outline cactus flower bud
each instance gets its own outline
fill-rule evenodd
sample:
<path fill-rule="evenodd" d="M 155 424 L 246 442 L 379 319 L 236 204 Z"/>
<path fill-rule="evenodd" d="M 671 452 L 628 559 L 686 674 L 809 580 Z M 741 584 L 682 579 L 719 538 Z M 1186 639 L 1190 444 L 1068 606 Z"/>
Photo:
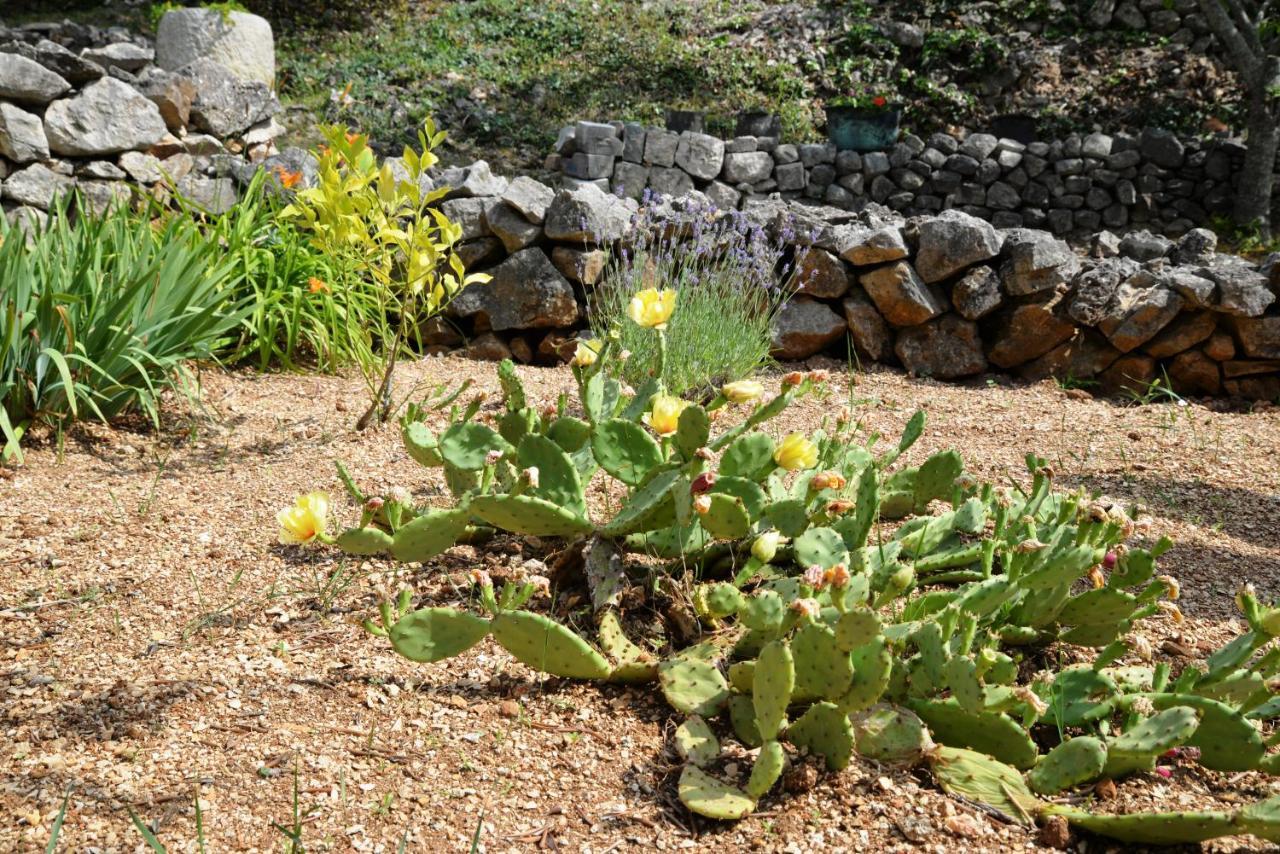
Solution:
<path fill-rule="evenodd" d="M 530 466 L 521 472 L 521 478 L 532 488 L 538 488 L 539 484 L 539 477 L 540 473 L 538 467 L 534 466 Z"/>
<path fill-rule="evenodd" d="M 405 487 L 397 486 L 391 489 L 389 493 L 390 498 L 397 503 L 406 506 L 411 506 L 413 502 L 412 494 Z"/>
<path fill-rule="evenodd" d="M 705 472 L 696 476 L 691 485 L 691 492 L 695 495 L 700 495 L 709 491 L 716 481 L 717 477 L 714 473 L 709 472 Z"/>
<path fill-rule="evenodd" d="M 1157 775 L 1165 779 L 1168 779 L 1172 777 L 1172 771 L 1168 767 L 1162 766 L 1158 766 L 1153 770 Z"/>
<path fill-rule="evenodd" d="M 1032 709 L 1037 717 L 1042 715 L 1048 710 L 1048 706 L 1046 702 L 1028 686 L 1022 685 L 1013 689 L 1013 696 L 1024 703 Z"/>
<path fill-rule="evenodd" d="M 1094 566 L 1089 570 L 1088 577 L 1094 589 L 1102 588 L 1105 584 L 1105 578 L 1102 572 L 1098 566 Z"/>
<path fill-rule="evenodd" d="M 1050 467 L 1046 465 L 1036 469 L 1035 474 L 1041 476 L 1051 479 L 1054 477 L 1054 470 Z"/>
<path fill-rule="evenodd" d="M 1247 610 L 1245 599 L 1252 600 L 1256 600 L 1256 589 L 1252 583 L 1244 583 L 1237 591 L 1235 595 L 1235 601 L 1237 608 L 1243 612 Z"/>
<path fill-rule="evenodd" d="M 1109 572 L 1114 569 L 1117 563 L 1118 557 L 1114 550 L 1108 550 L 1103 559 L 1102 566 L 1106 568 Z"/>
<path fill-rule="evenodd" d="M 1153 649 L 1149 640 L 1143 634 L 1135 634 L 1127 639 L 1127 643 L 1135 655 L 1142 660 L 1149 661 L 1153 658 Z"/>
<path fill-rule="evenodd" d="M 955 485 L 963 491 L 975 489 L 979 486 L 979 480 L 965 471 L 955 479 Z"/>
<path fill-rule="evenodd" d="M 890 576 L 888 586 L 892 589 L 900 592 L 905 590 L 911 585 L 915 578 L 915 573 L 913 568 L 909 566 L 904 566 L 897 570 Z"/>
<path fill-rule="evenodd" d="M 364 505 L 364 509 L 370 513 L 375 513 L 382 508 L 385 502 L 381 496 L 375 496 L 367 499 Z"/>
<path fill-rule="evenodd" d="M 1022 541 L 1015 546 L 1015 551 L 1023 554 L 1035 552 L 1046 548 L 1047 544 L 1035 538 L 1029 538 Z"/>
<path fill-rule="evenodd" d="M 558 417 L 559 413 L 557 407 L 553 404 L 548 404 L 542 408 L 541 413 L 542 418 L 546 421 L 550 421 Z"/>
<path fill-rule="evenodd" d="M 825 579 L 825 570 L 819 565 L 815 564 L 808 567 L 803 574 L 804 583 L 815 590 L 819 589 L 823 586 Z"/>
<path fill-rule="evenodd" d="M 721 394 L 729 401 L 736 404 L 743 404 L 752 402 L 759 399 L 765 390 L 761 382 L 750 380 L 743 380 L 724 384 L 721 388 Z"/>
<path fill-rule="evenodd" d="M 803 617 L 817 618 L 821 612 L 820 606 L 816 600 L 811 598 L 800 598 L 793 601 L 789 606 L 791 610 L 797 612 Z"/>
<path fill-rule="evenodd" d="M 282 510 L 277 515 L 277 521 L 280 527 L 278 542 L 287 545 L 305 544 L 325 535 L 330 508 L 330 499 L 328 493 L 316 491 L 296 497 L 293 506 Z"/>
<path fill-rule="evenodd" d="M 845 564 L 841 563 L 837 563 L 826 572 L 825 577 L 826 582 L 831 586 L 835 588 L 843 588 L 851 581 L 851 573 Z"/>
<path fill-rule="evenodd" d="M 846 406 L 841 408 L 836 417 L 836 425 L 839 427 L 844 427 L 852 418 L 852 414 L 850 408 Z"/>
<path fill-rule="evenodd" d="M 764 563 L 769 563 L 776 555 L 781 538 L 781 534 L 777 531 L 766 531 L 758 536 L 753 543 L 751 549 L 752 556 Z"/>
<path fill-rule="evenodd" d="M 490 575 L 485 569 L 471 569 L 471 577 L 474 583 L 482 587 L 492 587 L 493 583 Z"/>
<path fill-rule="evenodd" d="M 793 371 L 784 375 L 781 382 L 783 387 L 794 387 L 799 385 L 805 380 L 805 373 L 798 371 Z"/>
<path fill-rule="evenodd" d="M 693 500 L 693 509 L 700 515 L 705 515 L 711 510 L 711 500 L 709 496 L 704 494 L 696 496 Z"/>
<path fill-rule="evenodd" d="M 504 453 L 500 450 L 494 449 L 487 452 L 485 458 L 485 466 L 495 466 L 502 458 Z"/>
<path fill-rule="evenodd" d="M 710 461 L 714 459 L 714 454 L 708 447 L 700 447 L 695 452 L 694 456 L 703 461 Z"/>
<path fill-rule="evenodd" d="M 579 340 L 570 364 L 580 367 L 587 367 L 595 364 L 604 343 L 599 339 L 594 338 Z"/>
<path fill-rule="evenodd" d="M 811 489 L 815 490 L 832 489 L 838 490 L 843 488 L 846 484 L 846 480 L 839 472 L 833 471 L 825 471 L 817 474 L 811 479 L 810 484 Z"/>
<path fill-rule="evenodd" d="M 854 509 L 856 505 L 853 501 L 845 500 L 835 500 L 830 502 L 826 505 L 825 512 L 830 516 L 842 516 L 848 513 Z"/>
<path fill-rule="evenodd" d="M 1172 620 L 1175 624 L 1182 624 L 1184 621 L 1184 616 L 1178 606 L 1166 601 L 1162 601 L 1157 603 L 1160 610 L 1169 615 Z M 1277 617 L 1278 628 L 1280 628 L 1280 612 L 1275 612 Z M 1264 623 L 1264 629 L 1266 628 Z"/>
<path fill-rule="evenodd" d="M 1263 611 L 1259 620 L 1261 629 L 1268 635 L 1274 637 L 1280 634 L 1280 609 L 1271 608 Z"/>
<path fill-rule="evenodd" d="M 813 383 L 824 383 L 830 378 L 830 372 L 824 369 L 816 369 L 808 372 L 807 376 Z"/>

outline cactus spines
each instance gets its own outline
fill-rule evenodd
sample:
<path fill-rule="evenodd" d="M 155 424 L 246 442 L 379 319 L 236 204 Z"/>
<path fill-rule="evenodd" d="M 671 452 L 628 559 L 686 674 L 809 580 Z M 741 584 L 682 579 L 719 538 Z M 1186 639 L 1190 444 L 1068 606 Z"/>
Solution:
<path fill-rule="evenodd" d="M 393 537 L 381 529 L 369 527 L 346 529 L 335 538 L 334 544 L 343 551 L 355 555 L 373 555 L 387 553 L 391 551 L 393 544 Z"/>
<path fill-rule="evenodd" d="M 830 700 L 837 699 L 847 691 L 853 676 L 853 667 L 848 653 L 840 650 L 837 644 L 835 632 L 825 625 L 810 621 L 795 632 L 790 644 L 795 666 L 795 691 L 799 696 L 820 698 Z"/>
<path fill-rule="evenodd" d="M 699 767 L 705 768 L 719 757 L 721 750 L 720 744 L 709 726 L 702 717 L 694 715 L 678 726 L 674 734 L 674 745 L 678 754 L 687 761 Z"/>
<path fill-rule="evenodd" d="M 764 740 L 757 725 L 754 703 L 751 697 L 740 694 L 735 694 L 729 698 L 728 709 L 730 722 L 737 737 L 745 746 L 752 748 L 761 746 Z"/>
<path fill-rule="evenodd" d="M 466 509 L 433 510 L 423 514 L 399 529 L 392 538 L 390 551 L 394 559 L 405 562 L 422 562 L 442 553 L 454 545 L 465 531 L 470 515 Z"/>
<path fill-rule="evenodd" d="M 786 713 L 796 682 L 795 664 L 791 648 L 783 641 L 771 641 L 762 649 L 753 672 L 752 693 L 757 727 L 761 735 L 766 741 L 775 739 L 786 720 Z"/>
<path fill-rule="evenodd" d="M 1242 771 L 1254 769 L 1265 755 L 1266 745 L 1257 728 L 1243 715 L 1222 702 L 1201 696 L 1177 694 L 1147 694 L 1156 709 L 1161 710 L 1180 705 L 1189 706 L 1200 714 L 1200 723 L 1193 735 L 1185 743 L 1201 750 L 1200 764 L 1212 770 L 1225 771 Z"/>
<path fill-rule="evenodd" d="M 473 514 L 494 527 L 508 531 L 536 536 L 550 536 L 571 537 L 591 531 L 592 526 L 590 522 L 555 503 L 532 495 L 499 494 L 477 496 L 470 502 L 470 509 Z"/>
<path fill-rule="evenodd" d="M 783 499 L 769 504 L 763 510 L 763 517 L 781 534 L 788 537 L 796 537 L 803 533 L 809 524 L 809 520 L 804 502 L 798 499 Z M 729 478 L 721 478 L 719 482 Z"/>
<path fill-rule="evenodd" d="M 1171 749 L 1187 742 L 1199 727 L 1199 716 L 1194 708 L 1187 706 L 1172 706 L 1138 723 L 1108 743 L 1108 757 L 1104 773 L 1109 777 L 1118 777 L 1138 770 L 1150 770 L 1159 756 Z"/>
<path fill-rule="evenodd" d="M 962 796 L 997 810 L 1015 822 L 1030 826 L 1039 804 L 1016 769 L 979 751 L 941 745 L 929 754 L 930 769 L 943 789 L 949 793 Z"/>
<path fill-rule="evenodd" d="M 963 463 L 958 453 L 951 450 L 931 455 L 919 468 L 914 479 L 912 494 L 915 512 L 920 513 L 924 511 L 931 500 L 948 498 L 956 480 L 963 471 Z"/>
<path fill-rule="evenodd" d="M 780 628 L 786 615 L 786 604 L 780 595 L 772 590 L 765 590 L 745 599 L 739 610 L 739 616 L 743 624 L 750 629 L 767 632 L 775 632 Z"/>
<path fill-rule="evenodd" d="M 612 476 L 631 486 L 639 484 L 646 474 L 662 463 L 662 453 L 656 441 L 638 423 L 621 419 L 612 419 L 596 425 L 591 435 L 591 445 L 596 460 L 602 468 Z"/>
<path fill-rule="evenodd" d="M 729 698 L 729 686 L 714 660 L 707 659 L 714 651 L 704 644 L 662 661 L 658 666 L 659 683 L 667 702 L 678 711 L 710 718 Z"/>
<path fill-rule="evenodd" d="M 839 700 L 840 707 L 846 713 L 856 712 L 871 706 L 885 693 L 891 678 L 893 667 L 893 659 L 884 636 L 877 636 L 873 641 L 855 649 L 851 654 L 851 659 L 854 669 L 854 675 L 848 691 Z"/>
<path fill-rule="evenodd" d="M 855 747 L 859 755 L 881 762 L 897 764 L 913 764 L 935 746 L 926 728 L 918 716 L 906 709 L 886 704 L 879 704 L 852 717 L 855 740 Z"/>
<path fill-rule="evenodd" d="M 530 432 L 519 441 L 517 455 L 522 468 L 535 467 L 539 472 L 538 485 L 530 488 L 530 494 L 558 505 L 578 518 L 586 518 L 587 512 L 582 483 L 577 468 L 567 454 L 553 441 L 545 436 Z"/>
<path fill-rule="evenodd" d="M 491 623 L 491 630 L 495 640 L 518 660 L 532 669 L 557 676 L 590 680 L 607 678 L 612 670 L 607 660 L 576 633 L 545 616 L 525 611 L 504 611 L 494 617 Z"/>
<path fill-rule="evenodd" d="M 865 607 L 857 607 L 842 614 L 835 624 L 835 639 L 838 649 L 844 652 L 851 652 L 855 649 L 871 642 L 881 632 L 881 623 L 877 613 Z"/>
<path fill-rule="evenodd" d="M 912 701 L 909 705 L 925 722 L 936 740 L 945 745 L 976 750 L 1021 769 L 1032 768 L 1038 759 L 1038 748 L 1026 732 L 1015 721 L 1001 713 L 985 712 L 974 714 L 967 712 L 953 699 Z"/>
<path fill-rule="evenodd" d="M 706 512 L 699 512 L 699 521 L 703 528 L 714 538 L 720 540 L 737 540 L 747 537 L 751 530 L 751 521 L 743 500 L 736 496 L 721 492 L 714 492 L 705 497 L 709 503 Z"/>
<path fill-rule="evenodd" d="M 786 765 L 786 753 L 778 741 L 770 741 L 763 744 L 754 765 L 746 787 L 747 794 L 757 800 L 765 795 L 782 775 Z"/>
<path fill-rule="evenodd" d="M 710 433 L 710 419 L 705 409 L 699 405 L 694 404 L 684 407 L 679 416 L 674 441 L 675 447 L 685 459 L 693 459 L 697 451 L 707 445 Z"/>
<path fill-rule="evenodd" d="M 977 674 L 977 664 L 972 658 L 956 656 L 948 660 L 944 668 L 945 681 L 951 692 L 952 696 L 964 711 L 973 714 L 981 713 L 984 709 L 984 690 Z"/>
<path fill-rule="evenodd" d="M 598 635 L 601 646 L 606 655 L 615 663 L 608 680 L 616 682 L 645 682 L 653 680 L 657 674 L 657 662 L 653 655 L 637 646 L 626 637 L 616 612 L 607 609 L 599 618 Z"/>
<path fill-rule="evenodd" d="M 757 520 L 765 516 L 768 499 L 763 489 L 756 483 L 744 478 L 723 476 L 716 479 L 710 489 L 711 493 L 723 493 L 740 498 L 751 520 Z M 803 504 L 800 510 L 803 514 Z"/>
<path fill-rule="evenodd" d="M 861 471 L 856 489 L 854 513 L 843 517 L 833 526 L 841 536 L 846 547 L 851 552 L 855 552 L 865 547 L 869 534 L 880 511 L 879 484 L 879 472 L 875 466 L 867 465 Z"/>
<path fill-rule="evenodd" d="M 849 554 L 840 535 L 833 528 L 821 527 L 811 527 L 794 540 L 794 546 L 797 564 L 805 568 L 815 565 L 828 569 L 839 563 L 848 564 Z"/>
<path fill-rule="evenodd" d="M 754 481 L 758 481 L 774 468 L 773 454 L 775 449 L 774 440 L 764 433 L 751 432 L 740 436 L 731 443 L 722 456 L 719 467 L 719 472 L 722 476 L 739 477 Z"/>
<path fill-rule="evenodd" d="M 825 759 L 828 768 L 834 771 L 841 770 L 847 766 L 852 756 L 854 741 L 853 728 L 847 715 L 831 702 L 820 702 L 810 706 L 802 716 L 787 728 L 786 737 L 793 744 Z"/>
<path fill-rule="evenodd" d="M 1099 739 L 1091 736 L 1080 736 L 1063 742 L 1048 753 L 1027 773 L 1027 781 L 1033 791 L 1043 795 L 1052 795 L 1064 790 L 1093 780 L 1102 775 L 1108 758 L 1107 745 Z"/>
<path fill-rule="evenodd" d="M 746 793 L 736 787 L 721 782 L 695 765 L 690 764 L 685 766 L 679 781 L 678 792 L 680 799 L 692 812 L 705 817 L 720 820 L 737 820 L 745 817 L 755 810 L 755 801 Z"/>
<path fill-rule="evenodd" d="M 414 662 L 427 663 L 438 661 L 458 655 L 473 646 L 490 633 L 490 622 L 467 612 L 445 607 L 434 607 L 411 612 L 395 622 L 388 631 L 388 636 L 395 651 Z"/>

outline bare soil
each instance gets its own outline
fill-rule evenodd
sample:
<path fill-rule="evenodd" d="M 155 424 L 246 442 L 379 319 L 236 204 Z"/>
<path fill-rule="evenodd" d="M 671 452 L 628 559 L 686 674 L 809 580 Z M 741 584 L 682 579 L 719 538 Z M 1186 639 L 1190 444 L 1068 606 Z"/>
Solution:
<path fill-rule="evenodd" d="M 412 583 L 419 603 L 463 603 L 470 567 L 522 564 L 537 546 L 508 540 L 479 554 L 463 546 L 420 568 L 345 558 L 332 549 L 279 547 L 274 516 L 295 494 L 317 488 L 342 496 L 331 460 L 340 458 L 369 492 L 405 486 L 421 498 L 445 500 L 440 478 L 407 459 L 394 428 L 351 433 L 364 397 L 360 379 L 206 372 L 202 407 L 175 404 L 162 432 L 87 424 L 56 445 L 33 446 L 25 467 L 0 472 L 0 851 L 43 851 L 67 789 L 71 789 L 62 850 L 135 851 L 142 842 L 127 813 L 132 808 L 172 851 L 196 851 L 195 794 L 211 851 L 280 851 L 296 823 L 308 851 L 466 850 L 476 834 L 485 851 L 760 850 L 765 851 L 1018 850 L 1039 848 L 1038 837 L 940 793 L 922 770 L 886 768 L 859 759 L 841 774 L 793 775 L 792 792 L 770 795 L 747 821 L 722 826 L 691 817 L 675 799 L 676 764 L 665 739 L 678 720 L 651 690 L 541 680 L 489 641 L 448 664 L 415 666 L 358 627 L 382 596 Z M 1024 480 L 1027 450 L 1049 458 L 1062 487 L 1087 486 L 1150 511 L 1149 540 L 1168 533 L 1177 543 L 1161 567 L 1181 580 L 1186 623 L 1157 620 L 1145 626 L 1159 657 L 1181 665 L 1204 656 L 1238 629 L 1231 597 L 1241 583 L 1252 582 L 1265 600 L 1280 597 L 1280 420 L 1275 409 L 1234 410 L 1215 404 L 1123 406 L 1045 384 L 1013 387 L 998 377 L 965 386 L 938 384 L 881 369 L 858 374 L 851 395 L 856 416 L 893 440 L 916 407 L 928 409 L 930 425 L 909 459 L 954 446 L 981 478 Z M 1105 809 L 1158 805 L 1178 809 L 1248 802 L 1280 787 L 1260 774 L 1222 775 L 1187 767 L 1168 780 L 1142 776 L 1126 781 Z M 446 357 L 409 365 L 402 375 L 430 384 L 471 376 L 497 406 L 493 367 Z M 848 401 L 834 380 L 830 398 L 806 400 L 769 429 L 811 428 Z M 550 403 L 572 384 L 567 370 L 520 369 L 533 400 Z M 1207 846 L 1220 851 L 1256 846 L 1256 840 L 1234 838 Z M 354 522 L 357 510 L 339 497 L 339 518 Z M 817 359 L 839 379 L 844 366 Z M 1091 851 L 1116 847 L 1076 838 Z"/>

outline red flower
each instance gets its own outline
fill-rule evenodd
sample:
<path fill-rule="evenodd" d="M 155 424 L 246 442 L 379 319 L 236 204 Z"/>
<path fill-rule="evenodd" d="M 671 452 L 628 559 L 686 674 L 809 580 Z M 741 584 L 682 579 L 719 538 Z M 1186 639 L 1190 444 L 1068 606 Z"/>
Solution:
<path fill-rule="evenodd" d="M 882 96 L 877 96 L 872 99 L 873 105 L 877 107 L 883 107 L 886 103 L 886 99 Z"/>

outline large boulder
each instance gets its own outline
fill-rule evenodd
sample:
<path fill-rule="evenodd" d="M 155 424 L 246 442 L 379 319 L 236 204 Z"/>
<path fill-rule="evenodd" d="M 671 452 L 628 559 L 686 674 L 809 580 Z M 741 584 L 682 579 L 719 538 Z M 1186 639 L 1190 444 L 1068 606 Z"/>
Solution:
<path fill-rule="evenodd" d="M 102 77 L 106 72 L 103 67 L 74 53 L 63 46 L 47 39 L 42 39 L 33 45 L 28 43 L 15 41 L 0 46 L 0 52 L 18 54 L 36 62 L 48 70 L 58 75 L 74 86 Z"/>
<path fill-rule="evenodd" d="M 892 325 L 902 327 L 923 323 L 946 312 L 946 304 L 938 289 L 925 283 L 912 266 L 904 260 L 865 272 L 859 278 L 860 283 L 869 295 L 884 318 Z"/>
<path fill-rule="evenodd" d="M 862 288 L 855 286 L 842 301 L 842 308 L 858 357 L 877 362 L 889 362 L 894 356 L 894 336 L 893 332 Z"/>
<path fill-rule="evenodd" d="M 48 210 L 59 195 L 70 191 L 75 185 L 74 179 L 58 174 L 41 164 L 35 163 L 22 170 L 12 173 L 3 183 L 3 198 L 13 203 L 42 210 Z"/>
<path fill-rule="evenodd" d="M 1107 313 L 1115 294 L 1122 282 L 1139 272 L 1140 268 L 1136 262 L 1126 258 L 1113 257 L 1104 259 L 1091 268 L 1078 275 L 1075 282 L 1074 297 L 1069 308 L 1069 316 L 1079 324 L 1091 326 L 1097 325 Z"/>
<path fill-rule="evenodd" d="M 979 374 L 987 369 L 987 361 L 983 354 L 982 342 L 976 324 L 953 314 L 947 314 L 930 322 L 900 330 L 897 337 L 895 352 L 905 368 L 914 375 L 950 379 Z"/>
<path fill-rule="evenodd" d="M 263 18 L 246 12 L 196 8 L 183 8 L 169 11 L 162 17 L 157 31 L 155 53 L 156 63 L 165 70 L 176 71 L 198 60 L 210 59 L 230 69 L 239 79 L 261 83 L 268 87 L 274 86 L 275 72 L 275 58 L 273 34 L 270 24 Z"/>
<path fill-rule="evenodd" d="M 45 130 L 51 152 L 71 156 L 94 156 L 148 148 L 162 139 L 168 130 L 155 104 L 129 85 L 112 77 L 104 77 L 87 85 L 74 97 L 50 103 L 44 118 Z"/>
<path fill-rule="evenodd" d="M 843 335 L 847 328 L 844 320 L 825 304 L 805 297 L 793 297 L 774 315 L 771 332 L 772 339 L 771 354 L 774 358 L 789 360 L 803 359 L 818 353 Z"/>
<path fill-rule="evenodd" d="M 195 86 L 197 97 L 191 109 L 191 122 L 195 128 L 222 139 L 235 136 L 279 112 L 280 105 L 265 83 L 256 80 L 246 81 L 233 74 L 227 67 L 212 59 L 202 58 L 181 67 L 177 72 L 182 76 L 189 78 Z"/>
<path fill-rule="evenodd" d="M 0 53 L 0 98 L 38 105 L 46 104 L 68 91 L 72 86 L 67 80 L 33 60 L 15 53 Z"/>
<path fill-rule="evenodd" d="M 939 282 L 971 265 L 993 258 L 1000 252 L 1003 241 L 1001 236 L 990 223 L 957 210 L 949 210 L 923 221 L 918 226 L 918 246 L 915 264 L 922 280 L 928 283 Z"/>
<path fill-rule="evenodd" d="M 462 317 L 472 317 L 496 331 L 573 326 L 580 316 L 572 286 L 553 265 L 541 249 L 534 247 L 517 252 L 489 271 L 493 279 L 487 283 L 467 287 L 451 303 L 451 312 Z"/>
<path fill-rule="evenodd" d="M 1149 274 L 1131 277 L 1119 287 L 1106 314 L 1097 326 L 1116 348 L 1126 353 L 1147 342 L 1172 321 L 1182 309 L 1184 301 L 1176 292 L 1157 283 Z"/>
<path fill-rule="evenodd" d="M 620 199 L 589 184 L 570 190 L 562 190 L 556 195 L 547 209 L 544 226 L 547 237 L 551 240 L 574 243 L 607 243 L 620 239 L 630 226 L 632 212 L 630 207 Z"/>
<path fill-rule="evenodd" d="M 1200 275 L 1213 281 L 1217 286 L 1218 292 L 1217 311 L 1238 316 L 1255 317 L 1262 315 L 1276 299 L 1276 294 L 1271 290 L 1268 276 L 1260 272 L 1251 265 L 1241 259 L 1226 256 L 1218 258 L 1219 263 L 1197 269 Z"/>
<path fill-rule="evenodd" d="M 999 367 L 1007 369 L 1020 365 L 1045 354 L 1073 336 L 1077 327 L 1066 317 L 1061 296 L 1056 294 L 1046 299 L 1028 302 L 1007 308 L 998 316 L 994 326 L 992 340 L 987 353 L 988 359 Z"/>
<path fill-rule="evenodd" d="M 12 104 L 0 101 L 0 154 L 19 164 L 48 159 L 50 154 L 42 122 L 39 116 L 27 112 Z"/>
<path fill-rule="evenodd" d="M 1055 288 L 1070 281 L 1080 270 L 1079 258 L 1066 243 L 1047 232 L 1033 229 L 1011 229 L 1004 234 L 1004 249 L 1007 259 L 1001 267 L 1001 276 L 1006 293 L 1017 296 L 1032 294 Z"/>
<path fill-rule="evenodd" d="M 849 274 L 844 264 L 839 258 L 823 249 L 811 246 L 797 249 L 796 256 L 796 281 L 799 293 L 823 299 L 835 299 L 843 296 L 850 286 L 851 282 Z"/>

